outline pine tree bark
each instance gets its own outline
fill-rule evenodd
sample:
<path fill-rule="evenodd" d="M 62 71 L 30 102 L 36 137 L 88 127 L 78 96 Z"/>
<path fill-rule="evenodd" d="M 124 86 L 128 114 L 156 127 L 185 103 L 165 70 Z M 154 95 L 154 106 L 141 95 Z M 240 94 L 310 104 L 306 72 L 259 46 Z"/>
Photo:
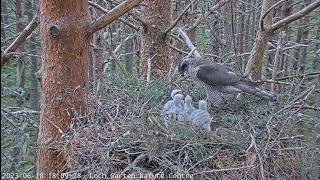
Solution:
<path fill-rule="evenodd" d="M 151 62 L 152 75 L 167 74 L 170 67 L 170 57 L 169 44 L 167 34 L 163 32 L 169 27 L 170 23 L 171 16 L 170 12 L 171 6 L 171 0 L 144 0 L 145 5 L 142 10 L 142 16 L 146 25 L 143 29 L 141 33 L 141 47 L 140 70 L 141 71 L 140 75 L 145 78 L 147 77 L 148 61 L 152 61 Z"/>
<path fill-rule="evenodd" d="M 88 75 L 89 85 L 89 89 L 92 90 L 94 89 L 94 78 L 93 80 L 94 70 L 93 62 L 94 56 L 93 58 L 94 54 L 94 48 L 90 48 L 89 51 L 88 66 Z"/>
<path fill-rule="evenodd" d="M 84 0 L 58 0 L 54 1 L 49 0 L 45 1 L 40 1 L 40 24 L 42 55 L 42 83 L 41 109 L 37 154 L 37 179 L 50 179 L 57 178 L 63 169 L 71 163 L 65 159 L 65 155 L 62 150 L 58 145 L 62 134 L 68 130 L 70 122 L 75 115 L 75 111 L 80 114 L 84 114 L 86 110 L 88 77 L 87 73 L 87 60 L 91 35 L 87 33 L 86 28 L 90 21 L 90 17 L 88 5 L 88 1 Z"/>

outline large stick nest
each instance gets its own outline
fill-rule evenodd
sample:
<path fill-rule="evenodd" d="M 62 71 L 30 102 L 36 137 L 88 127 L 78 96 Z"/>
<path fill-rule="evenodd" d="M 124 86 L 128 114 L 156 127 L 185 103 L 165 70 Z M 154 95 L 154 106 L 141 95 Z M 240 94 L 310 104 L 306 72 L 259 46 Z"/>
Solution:
<path fill-rule="evenodd" d="M 300 121 L 310 121 L 300 114 L 296 106 L 305 102 L 301 98 L 291 102 L 293 106 L 289 107 L 279 104 L 271 107 L 261 100 L 245 98 L 241 101 L 229 101 L 220 109 L 210 110 L 215 119 L 213 124 L 215 131 L 209 132 L 200 129 L 189 124 L 177 124 L 169 129 L 165 129 L 160 114 L 160 110 L 165 101 L 169 99 L 167 93 L 171 91 L 162 84 L 151 84 L 140 86 L 129 85 L 125 88 L 115 84 L 110 84 L 106 89 L 107 96 L 91 96 L 89 112 L 86 116 L 75 118 L 73 125 L 67 135 L 63 136 L 63 154 L 68 158 L 64 171 L 68 175 L 81 174 L 83 180 L 94 176 L 102 178 L 121 179 L 155 179 L 168 178 L 195 179 L 255 179 L 265 177 L 272 179 L 298 179 L 305 176 L 310 171 L 313 149 L 311 145 L 305 141 Z M 195 93 L 184 89 L 195 97 Z"/>

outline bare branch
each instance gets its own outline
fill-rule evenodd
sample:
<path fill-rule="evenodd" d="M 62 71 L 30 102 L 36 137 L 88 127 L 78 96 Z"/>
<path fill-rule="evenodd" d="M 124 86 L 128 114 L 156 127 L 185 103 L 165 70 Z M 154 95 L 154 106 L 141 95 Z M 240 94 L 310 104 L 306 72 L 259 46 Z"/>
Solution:
<path fill-rule="evenodd" d="M 98 4 L 95 3 L 91 1 L 89 1 L 89 5 L 90 5 L 95 8 L 101 11 L 106 14 L 110 12 Z M 132 28 L 136 30 L 137 32 L 139 29 L 140 28 L 136 26 L 130 22 L 129 22 L 122 18 L 117 19 L 124 24 L 127 25 Z"/>
<path fill-rule="evenodd" d="M 265 80 L 259 80 L 255 82 L 255 83 L 259 84 L 267 82 L 274 83 L 283 83 L 279 81 L 290 79 L 293 78 L 314 78 L 318 76 L 316 75 L 320 75 L 320 72 L 316 71 L 317 72 L 313 72 L 308 74 L 300 74 L 290 75 L 283 77 L 273 79 Z"/>
<path fill-rule="evenodd" d="M 273 32 L 274 31 L 296 20 L 301 18 L 311 12 L 315 9 L 319 7 L 320 7 L 320 0 L 318 0 L 314 2 L 308 5 L 308 6 L 292 15 L 289 16 L 273 24 L 272 24 L 271 28 Z"/>
<path fill-rule="evenodd" d="M 127 0 L 117 6 L 111 10 L 106 14 L 96 21 L 91 23 L 90 24 L 88 28 L 88 32 L 92 34 L 93 33 L 101 29 L 110 24 L 115 20 L 132 9 L 140 4 L 143 0 Z"/>
<path fill-rule="evenodd" d="M 189 38 L 187 34 L 180 28 L 178 28 L 177 31 L 183 38 L 186 43 L 188 47 L 191 51 L 195 51 L 194 52 L 195 57 L 197 57 L 201 58 L 201 56 L 198 51 L 197 51 L 195 46 L 194 46 L 192 42 Z"/>
<path fill-rule="evenodd" d="M 111 57 L 115 60 L 119 67 L 121 71 L 125 76 L 126 77 L 128 77 L 128 73 L 127 72 L 116 55 L 114 51 L 109 48 L 106 48 L 106 50 L 110 53 Z"/>
<path fill-rule="evenodd" d="M 150 116 L 149 115 L 148 120 L 151 122 L 161 130 L 159 131 L 154 132 L 155 135 L 157 135 L 165 137 L 171 141 L 171 142 L 175 142 L 179 144 L 186 144 L 187 142 L 185 140 L 179 139 L 173 136 L 174 135 L 170 135 L 171 133 L 166 128 L 162 127 L 160 123 L 153 118 L 155 117 Z"/>
<path fill-rule="evenodd" d="M 260 26 L 262 32 L 264 29 L 264 20 L 265 18 L 271 11 L 273 9 L 280 4 L 288 0 L 282 0 L 278 2 L 273 5 L 268 9 L 266 11 L 262 16 L 260 20 Z"/>
<path fill-rule="evenodd" d="M 312 106 L 306 105 L 301 106 L 299 105 L 295 105 L 291 107 L 293 108 L 297 108 L 308 109 L 316 111 L 320 111 L 320 107 L 315 106 L 317 105 Z"/>
<path fill-rule="evenodd" d="M 135 36 L 129 36 L 121 42 L 113 51 L 115 54 L 120 50 L 121 46 L 123 46 L 126 42 L 127 41 Z"/>
<path fill-rule="evenodd" d="M 248 147 L 247 152 L 251 146 L 255 151 L 258 157 L 259 161 L 259 165 L 260 169 L 261 177 L 262 180 L 265 180 L 265 175 L 264 171 L 263 160 L 260 153 L 259 152 L 258 148 L 257 147 L 255 138 L 256 136 L 256 132 L 254 128 L 252 128 L 254 127 L 250 125 L 253 132 L 250 134 L 251 140 L 251 144 L 249 148 Z"/>
<path fill-rule="evenodd" d="M 138 16 L 131 12 L 128 12 L 128 14 L 134 18 L 134 19 L 138 21 L 144 26 L 146 26 L 146 23 L 141 19 L 142 18 Z M 119 5 L 120 3 L 118 1 L 114 0 L 106 0 L 109 2 L 115 5 Z"/>
<path fill-rule="evenodd" d="M 165 35 L 166 34 L 172 30 L 177 24 L 181 19 L 183 16 L 191 6 L 193 4 L 198 0 L 193 0 L 180 14 L 171 25 L 172 26 L 168 27 L 165 31 Z"/>
<path fill-rule="evenodd" d="M 170 48 L 176 51 L 181 54 L 185 54 L 188 55 L 188 52 L 182 50 L 172 45 L 170 45 Z"/>
<path fill-rule="evenodd" d="M 1 68 L 9 61 L 13 54 L 11 53 L 13 52 L 26 40 L 31 33 L 35 30 L 39 23 L 39 19 L 37 16 L 33 18 L 25 28 L 13 42 L 6 48 L 1 56 Z"/>
<path fill-rule="evenodd" d="M 172 34 L 170 34 L 171 37 L 176 40 L 180 42 L 180 43 L 184 43 L 184 41 L 176 35 Z"/>
<path fill-rule="evenodd" d="M 195 28 L 204 20 L 211 14 L 216 10 L 223 6 L 225 4 L 231 0 L 223 0 L 219 2 L 214 6 L 207 12 L 201 17 L 198 19 L 196 21 L 192 26 L 187 29 L 187 32 L 189 32 L 193 30 Z"/>

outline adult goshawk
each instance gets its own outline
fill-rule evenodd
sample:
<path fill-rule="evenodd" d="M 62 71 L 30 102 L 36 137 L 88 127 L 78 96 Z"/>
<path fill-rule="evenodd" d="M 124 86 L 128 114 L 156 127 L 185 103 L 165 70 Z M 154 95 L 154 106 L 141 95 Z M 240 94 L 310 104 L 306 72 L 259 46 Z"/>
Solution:
<path fill-rule="evenodd" d="M 213 106 L 218 106 L 221 100 L 220 92 L 245 92 L 262 98 L 268 100 L 275 101 L 277 96 L 270 92 L 259 89 L 254 82 L 243 78 L 241 75 L 235 72 L 230 68 L 222 64 L 215 63 L 199 58 L 184 57 L 179 66 L 179 71 L 183 76 L 186 71 L 191 76 L 193 80 L 197 82 L 201 87 L 205 89 L 209 100 Z"/>

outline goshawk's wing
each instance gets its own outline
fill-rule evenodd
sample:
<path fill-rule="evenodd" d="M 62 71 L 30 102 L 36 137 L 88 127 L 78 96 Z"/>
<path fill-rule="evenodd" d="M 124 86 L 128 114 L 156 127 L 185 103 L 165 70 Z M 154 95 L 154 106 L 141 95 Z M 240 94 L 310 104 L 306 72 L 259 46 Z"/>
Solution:
<path fill-rule="evenodd" d="M 240 81 L 240 76 L 235 73 L 228 68 L 223 65 L 219 64 L 208 64 L 204 65 L 200 65 L 196 75 L 199 80 L 209 85 L 216 86 L 231 86 L 235 84 Z"/>

